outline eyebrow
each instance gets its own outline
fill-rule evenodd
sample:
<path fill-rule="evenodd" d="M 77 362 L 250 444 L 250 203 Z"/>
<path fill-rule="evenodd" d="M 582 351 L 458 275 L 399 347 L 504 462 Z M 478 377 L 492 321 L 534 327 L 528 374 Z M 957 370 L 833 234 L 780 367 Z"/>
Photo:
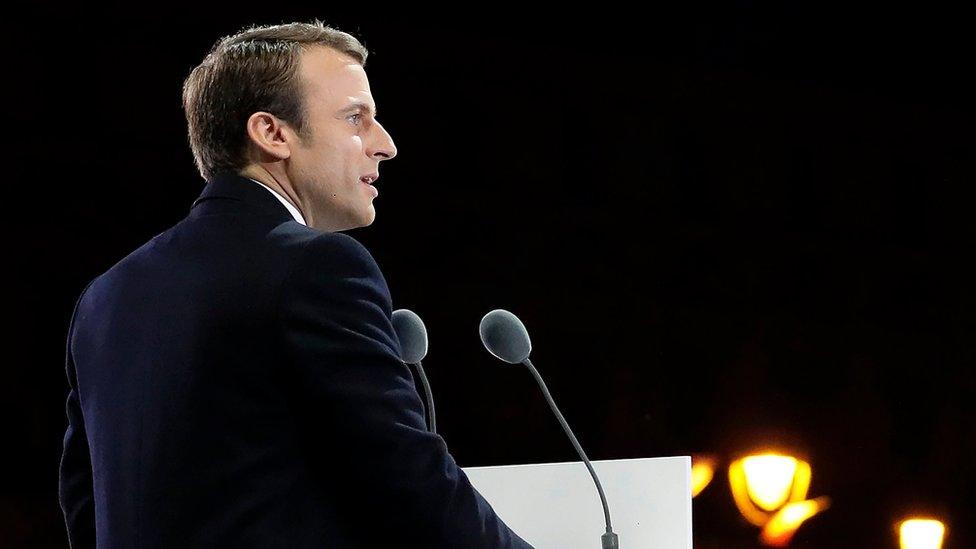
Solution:
<path fill-rule="evenodd" d="M 375 119 L 378 115 L 378 110 L 373 108 L 366 103 L 357 101 L 340 110 L 339 113 L 340 114 L 359 110 L 364 111 L 369 114 Z"/>

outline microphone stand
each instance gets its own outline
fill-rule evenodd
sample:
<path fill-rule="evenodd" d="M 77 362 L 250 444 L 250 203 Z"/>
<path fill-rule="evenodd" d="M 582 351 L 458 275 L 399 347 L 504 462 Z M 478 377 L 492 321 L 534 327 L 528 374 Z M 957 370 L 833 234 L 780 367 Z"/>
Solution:
<path fill-rule="evenodd" d="M 618 537 L 612 530 L 609 508 L 602 486 L 588 458 L 551 396 L 544 382 L 528 357 L 522 363 L 526 365 L 540 387 L 547 401 L 557 418 L 560 424 L 572 443 L 588 470 L 595 484 L 601 499 L 606 523 L 606 532 L 602 536 L 602 549 L 619 549 Z"/>
<path fill-rule="evenodd" d="M 415 364 L 424 390 L 426 400 L 428 417 L 428 430 L 432 433 L 436 434 L 436 418 L 433 399 L 430 386 L 420 361 Z"/>

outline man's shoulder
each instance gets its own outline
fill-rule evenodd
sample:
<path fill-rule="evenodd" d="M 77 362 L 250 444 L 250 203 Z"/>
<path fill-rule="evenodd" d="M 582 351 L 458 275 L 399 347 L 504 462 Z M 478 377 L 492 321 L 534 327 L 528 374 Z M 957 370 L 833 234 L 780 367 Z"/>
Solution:
<path fill-rule="evenodd" d="M 307 232 L 283 231 L 280 237 L 289 241 L 284 246 L 297 252 L 285 281 L 284 303 L 301 303 L 307 300 L 340 298 L 344 299 L 353 298 L 376 303 L 389 314 L 392 300 L 387 282 L 373 256 L 364 245 L 351 236 L 341 233 L 314 231 Z"/>
<path fill-rule="evenodd" d="M 295 262 L 294 269 L 324 268 L 328 274 L 349 275 L 357 273 L 367 276 L 382 278 L 382 274 L 375 259 L 365 246 L 352 236 L 338 232 L 325 232 L 290 223 L 278 227 L 268 236 L 276 242 L 276 246 L 286 250 L 288 255 L 292 256 Z"/>
<path fill-rule="evenodd" d="M 181 222 L 159 233 L 129 253 L 93 279 L 86 288 L 90 296 L 128 294 L 132 296 L 148 292 L 172 295 L 203 291 L 218 291 L 225 293 L 236 287 L 245 288 L 248 295 L 277 293 L 281 285 L 315 287 L 341 285 L 350 280 L 367 281 L 388 299 L 389 289 L 377 263 L 366 247 L 353 237 L 342 233 L 321 231 L 290 220 L 272 227 L 251 226 L 219 231 L 219 235 L 209 233 L 200 225 Z"/>

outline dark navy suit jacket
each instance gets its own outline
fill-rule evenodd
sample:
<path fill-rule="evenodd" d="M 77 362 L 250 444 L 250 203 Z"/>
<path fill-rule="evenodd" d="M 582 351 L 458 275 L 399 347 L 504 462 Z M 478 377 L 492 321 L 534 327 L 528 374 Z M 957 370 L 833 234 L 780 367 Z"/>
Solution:
<path fill-rule="evenodd" d="M 391 300 L 386 282 L 370 253 L 352 237 L 300 225 L 273 195 L 248 178 L 225 174 L 208 183 L 186 218 L 149 241 L 89 283 L 78 299 L 69 327 L 66 358 L 68 423 L 60 469 L 60 500 L 72 548 L 159 548 L 486 547 L 530 547 L 503 523 L 453 460 L 442 438 L 426 431 L 423 406 L 408 369 L 400 360 L 400 347 L 391 322 Z"/>

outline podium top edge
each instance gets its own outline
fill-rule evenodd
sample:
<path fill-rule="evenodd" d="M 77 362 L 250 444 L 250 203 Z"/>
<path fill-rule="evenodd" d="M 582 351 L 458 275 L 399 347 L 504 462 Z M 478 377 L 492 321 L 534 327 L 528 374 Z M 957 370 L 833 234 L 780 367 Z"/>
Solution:
<path fill-rule="evenodd" d="M 674 461 L 684 461 L 690 466 L 691 456 L 665 456 L 661 457 L 654 457 L 604 460 L 589 460 L 593 464 L 616 463 L 630 463 L 651 462 Z M 527 467 L 539 467 L 561 465 L 583 464 L 583 461 L 568 461 L 564 462 L 554 462 L 538 463 L 516 464 L 466 467 L 462 467 L 463 470 L 493 469 L 510 468 L 518 467 L 522 468 Z"/>

